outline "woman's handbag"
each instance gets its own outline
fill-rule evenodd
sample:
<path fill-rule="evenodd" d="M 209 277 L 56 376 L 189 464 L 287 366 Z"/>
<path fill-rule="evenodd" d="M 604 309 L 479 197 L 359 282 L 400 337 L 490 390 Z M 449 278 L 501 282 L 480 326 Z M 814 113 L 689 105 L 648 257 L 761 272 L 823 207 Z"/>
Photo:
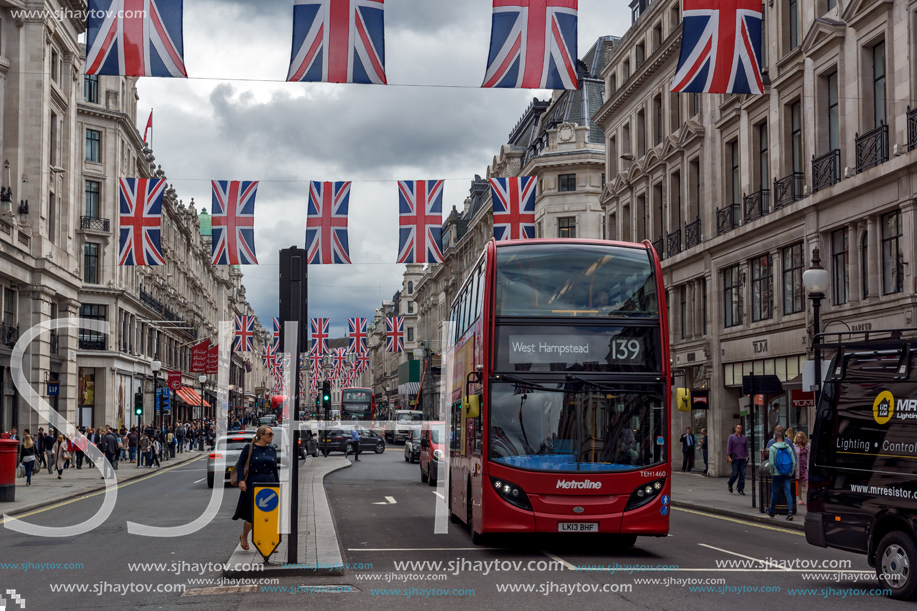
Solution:
<path fill-rule="evenodd" d="M 248 454 L 245 465 L 242 478 L 243 479 L 239 480 L 238 474 L 238 470 L 235 468 L 231 474 L 230 481 L 230 485 L 234 487 L 238 487 L 240 481 L 244 481 L 247 479 L 251 457 L 253 450 L 252 444 L 248 444 Z"/>

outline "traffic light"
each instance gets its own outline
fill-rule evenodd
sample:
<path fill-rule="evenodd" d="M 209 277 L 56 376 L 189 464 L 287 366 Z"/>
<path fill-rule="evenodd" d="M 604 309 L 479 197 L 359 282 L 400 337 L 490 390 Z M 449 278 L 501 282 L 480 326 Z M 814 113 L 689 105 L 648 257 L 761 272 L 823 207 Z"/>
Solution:
<path fill-rule="evenodd" d="M 331 385 L 330 381 L 326 380 L 322 382 L 322 405 L 323 409 L 327 411 L 331 409 Z"/>
<path fill-rule="evenodd" d="M 141 392 L 137 392 L 135 395 L 135 402 L 134 400 L 135 408 L 135 415 L 139 416 L 143 416 L 143 396 Z"/>

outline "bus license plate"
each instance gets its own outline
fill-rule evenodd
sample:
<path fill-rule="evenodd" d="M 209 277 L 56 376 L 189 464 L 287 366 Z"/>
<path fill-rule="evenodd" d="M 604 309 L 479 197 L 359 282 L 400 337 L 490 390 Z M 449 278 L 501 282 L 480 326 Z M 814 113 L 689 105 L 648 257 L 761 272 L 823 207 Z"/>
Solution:
<path fill-rule="evenodd" d="M 574 522 L 570 523 L 559 522 L 558 525 L 558 532 L 599 532 L 599 523 Z"/>

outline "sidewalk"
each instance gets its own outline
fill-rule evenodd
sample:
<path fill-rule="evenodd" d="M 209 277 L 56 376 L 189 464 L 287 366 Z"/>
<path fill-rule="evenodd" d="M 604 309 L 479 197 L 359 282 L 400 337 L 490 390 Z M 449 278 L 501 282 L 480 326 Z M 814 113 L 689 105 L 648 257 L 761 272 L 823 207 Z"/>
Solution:
<path fill-rule="evenodd" d="M 15 502 L 7 503 L 0 503 L 0 515 L 4 514 L 14 516 L 82 495 L 104 490 L 105 486 L 100 471 L 94 467 L 89 467 L 84 460 L 82 468 L 78 470 L 73 466 L 64 470 L 61 481 L 57 479 L 56 469 L 49 475 L 46 467 L 39 474 L 37 470 L 32 474 L 32 485 L 27 487 L 25 478 L 16 478 Z M 204 458 L 208 455 L 208 451 L 192 451 L 176 454 L 175 458 L 161 462 L 161 468 L 137 468 L 136 463 L 121 461 L 115 473 L 118 483 L 132 480 L 187 463 L 195 459 Z M 201 474 L 205 476 L 205 466 L 200 462 Z"/>
<path fill-rule="evenodd" d="M 298 565 L 286 565 L 288 541 L 284 538 L 270 559 L 270 564 L 265 564 L 261 555 L 250 540 L 250 551 L 245 551 L 238 545 L 226 565 L 222 576 L 229 578 L 254 577 L 275 577 L 291 575 L 343 575 L 343 561 L 335 527 L 323 482 L 324 477 L 334 471 L 352 466 L 349 459 L 342 457 L 309 457 L 299 468 L 299 505 L 300 517 L 298 539 Z"/>
<path fill-rule="evenodd" d="M 672 476 L 671 505 L 676 508 L 690 509 L 734 518 L 747 521 L 758 522 L 787 529 L 803 531 L 807 506 L 803 505 L 799 507 L 792 521 L 788 521 L 781 515 L 772 518 L 761 512 L 762 500 L 758 494 L 759 479 L 755 481 L 756 507 L 752 507 L 752 484 L 750 472 L 746 475 L 745 496 L 740 495 L 735 491 L 730 494 L 727 487 L 728 478 L 705 477 L 698 472 L 694 473 L 674 472 Z M 765 507 L 769 506 L 770 498 L 763 499 Z"/>

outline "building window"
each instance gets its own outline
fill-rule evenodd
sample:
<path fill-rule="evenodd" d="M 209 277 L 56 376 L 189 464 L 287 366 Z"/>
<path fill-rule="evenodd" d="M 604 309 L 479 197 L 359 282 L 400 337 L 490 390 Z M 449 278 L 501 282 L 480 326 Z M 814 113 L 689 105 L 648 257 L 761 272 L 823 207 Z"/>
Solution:
<path fill-rule="evenodd" d="M 699 93 L 692 93 L 692 106 L 691 115 L 694 116 L 700 113 L 701 109 L 701 98 Z"/>
<path fill-rule="evenodd" d="M 60 198 L 55 196 L 53 191 L 49 193 L 48 214 L 48 237 L 52 244 L 57 244 L 56 233 L 57 228 L 56 223 L 57 210 L 60 204 Z"/>
<path fill-rule="evenodd" d="M 903 288 L 903 255 L 900 245 L 900 239 L 902 235 L 900 216 L 900 212 L 896 211 L 882 216 L 882 266 L 883 294 L 887 295 L 902 292 Z"/>
<path fill-rule="evenodd" d="M 702 330 L 705 337 L 707 333 L 708 305 L 707 292 L 707 287 L 706 280 L 703 280 L 702 291 Z"/>
<path fill-rule="evenodd" d="M 86 160 L 93 162 L 101 162 L 101 132 L 96 130 L 87 129 L 86 134 Z"/>
<path fill-rule="evenodd" d="M 52 50 L 51 55 L 51 79 L 55 82 L 59 82 L 59 55 L 56 50 Z"/>
<path fill-rule="evenodd" d="M 414 340 L 414 328 L 412 327 L 407 327 L 407 340 L 405 341 L 411 342 L 415 341 Z"/>
<path fill-rule="evenodd" d="M 106 335 L 99 331 L 88 329 L 80 328 L 79 333 L 79 348 L 82 350 L 106 350 Z M 80 318 L 85 319 L 101 321 L 106 321 L 107 317 L 107 306 L 103 305 L 89 304 L 85 304 L 80 307 Z"/>
<path fill-rule="evenodd" d="M 726 328 L 737 326 L 741 324 L 742 308 L 740 269 L 739 265 L 735 265 L 724 270 L 724 303 L 725 307 L 724 316 L 724 323 Z"/>
<path fill-rule="evenodd" d="M 801 103 L 797 101 L 790 105 L 791 141 L 791 159 L 793 172 L 803 172 L 802 126 L 801 111 Z"/>
<path fill-rule="evenodd" d="M 100 218 L 101 211 L 100 192 L 101 183 L 95 181 L 87 180 L 85 184 L 85 216 L 92 218 Z"/>
<path fill-rule="evenodd" d="M 407 302 L 408 314 L 413 314 L 414 312 L 414 303 L 413 301 L 409 301 Z"/>
<path fill-rule="evenodd" d="M 679 312 L 680 324 L 680 335 L 681 339 L 686 339 L 687 335 L 687 285 L 683 285 L 679 290 L 680 296 L 680 308 Z"/>
<path fill-rule="evenodd" d="M 800 243 L 784 248 L 782 252 L 783 268 L 783 288 L 784 314 L 791 314 L 803 311 L 804 301 L 802 278 L 804 267 L 803 243 Z"/>
<path fill-rule="evenodd" d="M 57 165 L 58 159 L 57 148 L 58 150 L 58 117 L 55 113 L 51 113 L 50 118 L 50 164 L 53 166 Z"/>
<path fill-rule="evenodd" d="M 799 44 L 799 5 L 798 0 L 788 0 L 788 22 L 789 50 L 795 49 Z"/>
<path fill-rule="evenodd" d="M 564 218 L 558 218 L 558 238 L 576 238 L 576 217 L 566 217 Z"/>
<path fill-rule="evenodd" d="M 4 287 L 3 294 L 4 294 L 3 309 L 3 323 L 9 326 L 13 326 L 15 319 L 15 292 L 9 288 Z"/>
<path fill-rule="evenodd" d="M 576 191 L 576 174 L 563 174 L 558 176 L 558 190 L 561 192 L 569 192 Z"/>
<path fill-rule="evenodd" d="M 846 304 L 848 300 L 849 264 L 849 247 L 848 242 L 849 236 L 847 227 L 833 232 L 832 235 L 832 255 L 834 298 L 836 305 Z"/>
<path fill-rule="evenodd" d="M 84 75 L 84 102 L 98 104 L 99 102 L 99 81 L 97 75 Z"/>
<path fill-rule="evenodd" d="M 636 58 L 635 66 L 638 70 L 645 62 L 646 53 L 645 52 L 645 43 L 641 43 L 636 46 L 635 52 Z"/>
<path fill-rule="evenodd" d="M 741 187 L 740 168 L 739 145 L 737 139 L 727 145 L 729 150 L 729 156 L 731 168 L 730 179 L 731 200 L 733 204 L 741 204 Z"/>
<path fill-rule="evenodd" d="M 864 231 L 862 236 L 861 247 L 860 275 L 861 283 L 862 298 L 865 299 L 869 296 L 868 281 L 868 231 Z"/>
<path fill-rule="evenodd" d="M 768 70 L 767 65 L 767 50 L 768 46 L 767 42 L 766 27 L 767 17 L 765 3 L 762 2 L 761 38 L 762 43 L 761 46 L 761 54 L 760 58 L 761 62 L 761 70 L 766 72 Z"/>
<path fill-rule="evenodd" d="M 413 294 L 414 287 L 413 282 L 414 281 L 409 281 L 408 284 L 408 294 Z"/>
<path fill-rule="evenodd" d="M 836 71 L 828 75 L 827 79 L 828 101 L 828 147 L 830 151 L 839 149 L 839 104 L 838 73 Z"/>
<path fill-rule="evenodd" d="M 84 246 L 84 268 L 83 279 L 86 284 L 99 284 L 99 244 L 95 243 L 86 243 Z"/>
<path fill-rule="evenodd" d="M 656 145 L 662 144 L 663 136 L 663 105 L 661 96 L 657 96 L 654 101 L 654 113 L 655 117 L 654 134 L 654 140 Z"/>
<path fill-rule="evenodd" d="M 762 190 L 768 189 L 769 177 L 769 153 L 768 130 L 768 125 L 766 122 L 758 125 L 759 155 L 759 188 Z"/>
<path fill-rule="evenodd" d="M 773 274 L 772 259 L 770 253 L 756 258 L 751 261 L 752 286 L 752 321 L 758 321 L 772 318 L 773 312 Z"/>
<path fill-rule="evenodd" d="M 874 111 L 873 115 L 874 128 L 878 127 L 886 122 L 886 68 L 885 43 L 883 42 L 874 46 L 872 52 L 873 78 L 873 93 Z"/>
<path fill-rule="evenodd" d="M 617 76 L 616 74 L 612 74 L 610 78 L 609 86 L 610 94 L 612 94 L 616 93 L 617 89 Z"/>

